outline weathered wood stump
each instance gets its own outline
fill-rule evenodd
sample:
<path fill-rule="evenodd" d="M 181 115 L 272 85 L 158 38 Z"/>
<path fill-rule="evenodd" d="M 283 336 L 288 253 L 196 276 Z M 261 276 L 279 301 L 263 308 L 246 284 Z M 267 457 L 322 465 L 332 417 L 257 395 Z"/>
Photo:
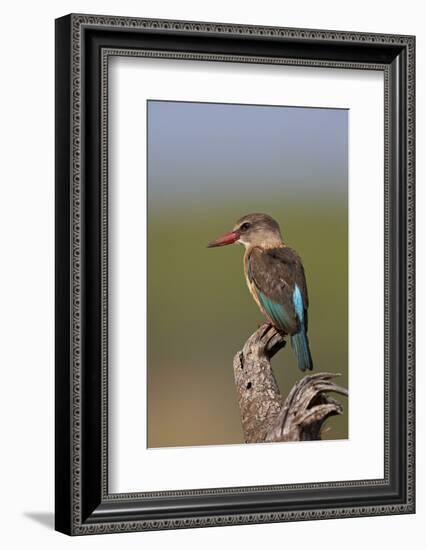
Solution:
<path fill-rule="evenodd" d="M 343 406 L 327 394 L 332 392 L 348 396 L 348 391 L 332 382 L 333 378 L 340 375 L 329 373 L 319 373 L 308 375 L 296 383 L 284 401 L 275 378 L 270 362 L 273 356 L 286 345 L 285 335 L 279 332 L 269 324 L 264 324 L 249 337 L 242 350 L 235 355 L 233 363 L 235 380 L 245 441 L 249 443 L 266 442 L 316 440 L 321 439 L 321 431 L 326 418 L 343 413 Z"/>

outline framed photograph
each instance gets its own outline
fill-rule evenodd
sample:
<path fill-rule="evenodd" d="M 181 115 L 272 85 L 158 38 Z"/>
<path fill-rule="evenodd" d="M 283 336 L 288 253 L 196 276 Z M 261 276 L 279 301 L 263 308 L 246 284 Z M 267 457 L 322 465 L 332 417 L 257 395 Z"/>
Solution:
<path fill-rule="evenodd" d="M 414 509 L 414 293 L 415 37 L 406 36 L 72 14 L 56 21 L 56 530 L 73 535 L 413 513 Z"/>

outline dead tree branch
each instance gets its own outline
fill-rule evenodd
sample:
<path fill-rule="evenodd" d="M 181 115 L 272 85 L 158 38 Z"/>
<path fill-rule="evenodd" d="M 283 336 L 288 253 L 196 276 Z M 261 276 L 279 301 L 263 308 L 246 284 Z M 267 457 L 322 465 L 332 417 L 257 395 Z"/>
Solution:
<path fill-rule="evenodd" d="M 233 363 L 235 380 L 245 441 L 249 443 L 260 442 L 316 440 L 321 439 L 321 431 L 326 418 L 343 413 L 343 406 L 338 402 L 327 394 L 332 392 L 347 396 L 347 390 L 333 383 L 332 379 L 339 375 L 330 373 L 319 373 L 306 376 L 296 383 L 284 401 L 281 394 L 270 363 L 273 356 L 286 345 L 285 336 L 268 324 L 264 324 L 247 340 L 242 351 L 235 355 Z"/>

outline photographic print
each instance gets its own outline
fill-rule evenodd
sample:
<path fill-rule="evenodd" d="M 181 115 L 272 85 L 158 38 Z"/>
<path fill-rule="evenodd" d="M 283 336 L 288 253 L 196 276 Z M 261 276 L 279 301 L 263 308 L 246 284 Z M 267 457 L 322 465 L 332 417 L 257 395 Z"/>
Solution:
<path fill-rule="evenodd" d="M 148 255 L 147 376 L 148 408 L 148 443 L 149 448 L 315 440 L 348 439 L 348 109 L 149 100 L 147 106 Z"/>

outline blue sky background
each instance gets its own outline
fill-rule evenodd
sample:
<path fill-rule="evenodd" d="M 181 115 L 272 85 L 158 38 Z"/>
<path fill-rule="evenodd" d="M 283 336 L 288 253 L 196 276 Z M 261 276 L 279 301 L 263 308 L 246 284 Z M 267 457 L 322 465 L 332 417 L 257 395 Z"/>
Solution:
<path fill-rule="evenodd" d="M 164 201 L 170 201 L 174 207 L 178 203 L 189 201 L 192 205 L 203 205 L 207 199 L 216 203 L 222 203 L 223 194 L 231 199 L 241 194 L 255 194 L 262 193 L 282 195 L 283 188 L 287 198 L 307 193 L 311 197 L 316 194 L 321 200 L 336 201 L 347 201 L 348 110 L 333 109 L 281 107 L 220 104 L 148 101 L 148 152 L 149 182 L 156 183 L 149 186 L 150 207 L 165 207 Z"/>

